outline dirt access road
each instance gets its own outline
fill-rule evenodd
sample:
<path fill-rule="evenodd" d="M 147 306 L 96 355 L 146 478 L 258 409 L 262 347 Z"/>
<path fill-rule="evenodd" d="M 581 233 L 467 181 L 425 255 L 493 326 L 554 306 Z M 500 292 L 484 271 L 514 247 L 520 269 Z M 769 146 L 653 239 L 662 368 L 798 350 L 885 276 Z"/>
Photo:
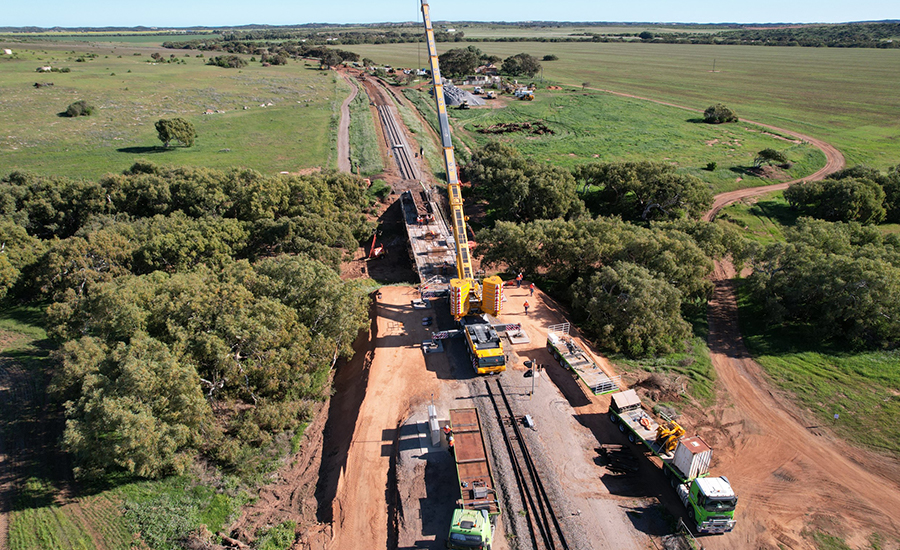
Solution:
<path fill-rule="evenodd" d="M 344 71 L 337 71 L 338 75 L 347 82 L 351 89 L 350 95 L 342 102 L 341 109 L 341 117 L 339 125 L 337 146 L 338 166 L 338 171 L 349 173 L 352 169 L 350 155 L 349 133 L 350 117 L 349 105 L 356 97 L 358 93 L 358 88 L 353 78 L 349 77 Z"/>
<path fill-rule="evenodd" d="M 709 549 L 762 547 L 815 548 L 802 534 L 804 530 L 819 530 L 839 535 L 855 548 L 867 547 L 874 532 L 894 539 L 883 543 L 884 548 L 900 548 L 900 526 L 895 513 L 900 505 L 900 463 L 895 459 L 852 447 L 815 423 L 785 395 L 775 389 L 746 349 L 739 331 L 734 268 L 728 261 L 716 262 L 714 277 L 715 293 L 709 305 L 709 342 L 712 362 L 719 379 L 718 401 L 713 413 L 706 417 L 706 426 L 714 431 L 706 436 L 717 451 L 719 464 L 725 464 L 742 502 L 738 528 L 725 540 L 713 539 L 703 544 Z M 829 144 L 808 136 L 762 124 L 753 123 L 809 142 L 820 148 L 826 156 L 826 166 L 803 180 L 820 180 L 844 167 L 844 156 Z M 711 222 L 723 207 L 743 199 L 786 189 L 794 181 L 768 186 L 738 190 L 718 195 L 704 219 Z"/>

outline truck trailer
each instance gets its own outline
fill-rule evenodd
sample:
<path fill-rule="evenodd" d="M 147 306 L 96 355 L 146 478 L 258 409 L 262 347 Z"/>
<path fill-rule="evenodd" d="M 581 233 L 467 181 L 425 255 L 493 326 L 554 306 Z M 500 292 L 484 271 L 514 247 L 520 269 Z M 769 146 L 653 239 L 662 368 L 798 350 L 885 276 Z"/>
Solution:
<path fill-rule="evenodd" d="M 447 542 L 447 548 L 459 550 L 491 550 L 495 526 L 495 519 L 500 513 L 499 504 L 483 438 L 479 417 L 476 408 L 450 409 L 450 423 L 454 444 L 453 448 L 461 497 L 453 514 Z"/>
<path fill-rule="evenodd" d="M 643 443 L 651 452 L 662 460 L 663 471 L 686 508 L 688 516 L 696 523 L 697 532 L 707 534 L 719 534 L 733 531 L 735 524 L 734 516 L 737 499 L 728 479 L 724 476 L 714 477 L 709 476 L 709 467 L 713 450 L 698 436 L 684 437 L 686 431 L 673 420 L 667 419 L 661 424 L 644 408 L 636 392 L 632 389 L 613 394 L 609 411 L 609 418 L 632 443 Z"/>
<path fill-rule="evenodd" d="M 556 325 L 552 325 L 548 328 L 547 349 L 553 357 L 559 361 L 560 365 L 567 369 L 580 378 L 585 385 L 596 395 L 610 393 L 620 389 L 617 383 L 619 377 L 610 378 L 590 356 L 569 334 L 570 326 L 569 322 Z"/>

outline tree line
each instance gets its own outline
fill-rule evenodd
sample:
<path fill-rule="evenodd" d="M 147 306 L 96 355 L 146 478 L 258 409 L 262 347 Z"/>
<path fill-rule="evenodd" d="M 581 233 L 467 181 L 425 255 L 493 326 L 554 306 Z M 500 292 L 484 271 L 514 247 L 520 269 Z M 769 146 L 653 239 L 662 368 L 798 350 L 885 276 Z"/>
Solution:
<path fill-rule="evenodd" d="M 606 33 L 574 33 L 567 36 L 541 37 L 532 36 L 468 37 L 461 30 L 453 33 L 435 30 L 436 42 L 551 42 L 627 42 L 766 46 L 811 47 L 890 48 L 900 47 L 896 37 L 900 35 L 900 22 L 879 23 L 854 23 L 827 25 L 810 25 L 776 28 L 729 29 L 716 32 L 682 32 L 654 31 Z M 307 44 L 326 45 L 386 44 L 424 42 L 424 33 L 419 29 L 408 31 L 312 31 L 285 29 L 261 29 L 255 30 L 226 32 L 215 38 L 208 37 L 186 42 L 164 42 L 162 47 L 175 48 L 234 50 L 215 45 L 226 42 L 251 45 L 268 41 L 303 41 Z"/>
<path fill-rule="evenodd" d="M 830 221 L 859 222 L 863 224 L 900 223 L 900 164 L 883 173 L 875 169 L 859 166 L 841 170 L 825 180 L 792 184 L 784 193 L 785 198 L 793 209 L 814 217 Z"/>
<path fill-rule="evenodd" d="M 295 41 L 274 42 L 262 41 L 220 41 L 204 39 L 182 42 L 165 42 L 161 45 L 166 48 L 187 49 L 202 51 L 219 52 L 260 56 L 262 62 L 283 65 L 289 57 L 294 59 L 307 57 L 327 60 L 329 65 L 334 65 L 344 61 L 358 61 L 361 57 L 356 53 L 326 46 Z M 233 56 L 218 56 L 212 60 L 208 64 L 232 68 L 243 66 L 247 63 Z"/>
<path fill-rule="evenodd" d="M 349 175 L 265 176 L 251 170 L 162 167 L 139 161 L 123 174 L 105 176 L 96 182 L 14 172 L 0 180 L 0 293 L 9 302 L 47 303 L 48 334 L 59 344 L 50 390 L 65 411 L 64 447 L 73 455 L 78 476 L 89 477 L 120 470 L 147 478 L 182 472 L 198 454 L 236 471 L 254 471 L 275 443 L 283 444 L 308 419 L 313 403 L 327 394 L 328 375 L 338 358 L 349 356 L 353 339 L 368 320 L 368 293 L 360 284 L 339 279 L 339 262 L 373 229 L 362 213 L 371 205 L 362 181 Z"/>
<path fill-rule="evenodd" d="M 439 62 L 442 74 L 452 77 L 462 77 L 473 74 L 478 66 L 497 63 L 501 61 L 500 57 L 486 54 L 474 46 L 463 48 L 456 48 L 448 50 L 439 56 Z M 523 76 L 532 77 L 541 71 L 541 65 L 537 58 L 526 53 L 518 53 L 502 60 L 501 73 L 508 76 Z"/>
<path fill-rule="evenodd" d="M 691 331 L 686 319 L 703 311 L 712 290 L 710 279 L 714 260 L 730 257 L 740 266 L 749 262 L 756 270 L 748 283 L 752 300 L 774 326 L 802 330 L 809 340 L 852 347 L 891 348 L 900 343 L 900 235 L 884 235 L 875 228 L 803 218 L 788 234 L 788 242 L 763 247 L 743 237 L 738 227 L 728 223 L 708 223 L 699 220 L 713 200 L 709 186 L 694 177 L 677 173 L 669 164 L 649 162 L 591 163 L 568 170 L 529 160 L 507 145 L 496 142 L 476 151 L 462 173 L 471 183 L 468 196 L 487 205 L 486 227 L 477 233 L 475 252 L 486 266 L 505 267 L 513 272 L 524 271 L 543 278 L 551 292 L 570 306 L 577 321 L 602 347 L 635 357 L 680 351 Z M 879 174 L 868 169 L 856 168 L 837 173 L 835 182 L 860 181 L 861 174 Z M 847 203 L 846 194 L 835 202 Z M 895 177 L 894 169 L 882 178 Z"/>
<path fill-rule="evenodd" d="M 476 252 L 486 266 L 506 266 L 542 276 L 572 308 L 577 320 L 603 347 L 637 357 L 680 350 L 679 343 L 691 334 L 684 317 L 685 310 L 698 301 L 704 302 L 711 290 L 712 258 L 720 258 L 730 252 L 739 254 L 741 241 L 730 226 L 706 224 L 697 220 L 713 199 L 709 187 L 697 178 L 678 174 L 665 163 L 591 163 L 569 170 L 529 160 L 509 146 L 495 141 L 476 151 L 462 173 L 471 183 L 470 197 L 488 204 L 488 226 L 476 235 Z"/>

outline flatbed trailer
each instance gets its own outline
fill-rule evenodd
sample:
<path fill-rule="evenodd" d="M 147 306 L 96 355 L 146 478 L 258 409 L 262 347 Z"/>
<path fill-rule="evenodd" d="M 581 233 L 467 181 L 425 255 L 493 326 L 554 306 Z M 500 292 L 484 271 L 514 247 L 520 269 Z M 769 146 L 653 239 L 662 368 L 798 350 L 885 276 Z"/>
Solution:
<path fill-rule="evenodd" d="M 580 378 L 584 383 L 595 395 L 599 395 L 619 391 L 618 381 L 619 377 L 609 377 L 581 346 L 569 335 L 570 323 L 563 323 L 548 327 L 547 349 L 553 357 L 559 361 L 560 365 L 568 369 Z"/>
<path fill-rule="evenodd" d="M 662 461 L 663 471 L 688 511 L 688 516 L 696 522 L 698 532 L 713 534 L 730 532 L 735 526 L 734 511 L 738 499 L 725 476 L 715 477 L 708 476 L 712 450 L 700 436 L 684 437 L 685 430 L 669 418 L 662 417 L 667 421 L 662 426 L 644 409 L 636 392 L 630 389 L 613 394 L 609 411 L 609 418 L 632 443 L 642 443 Z"/>
<path fill-rule="evenodd" d="M 454 451 L 461 496 L 461 508 L 468 509 L 485 510 L 492 516 L 499 515 L 500 509 L 482 432 L 479 416 L 475 408 L 450 409 L 450 422 L 454 443 Z"/>

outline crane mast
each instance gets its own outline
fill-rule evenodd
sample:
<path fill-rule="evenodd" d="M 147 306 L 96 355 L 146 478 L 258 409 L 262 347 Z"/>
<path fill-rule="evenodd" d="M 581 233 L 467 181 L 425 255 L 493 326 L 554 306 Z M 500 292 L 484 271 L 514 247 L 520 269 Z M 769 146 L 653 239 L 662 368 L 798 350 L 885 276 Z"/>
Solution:
<path fill-rule="evenodd" d="M 481 286 L 475 279 L 471 261 L 466 229 L 466 220 L 452 141 L 434 34 L 429 12 L 428 0 L 421 0 L 433 87 L 439 123 L 444 162 L 447 180 L 452 229 L 455 241 L 456 255 L 457 278 L 450 281 L 451 303 L 451 313 L 458 319 L 464 317 L 472 307 L 494 315 L 500 314 L 502 300 L 502 281 L 498 276 L 486 278 Z"/>

